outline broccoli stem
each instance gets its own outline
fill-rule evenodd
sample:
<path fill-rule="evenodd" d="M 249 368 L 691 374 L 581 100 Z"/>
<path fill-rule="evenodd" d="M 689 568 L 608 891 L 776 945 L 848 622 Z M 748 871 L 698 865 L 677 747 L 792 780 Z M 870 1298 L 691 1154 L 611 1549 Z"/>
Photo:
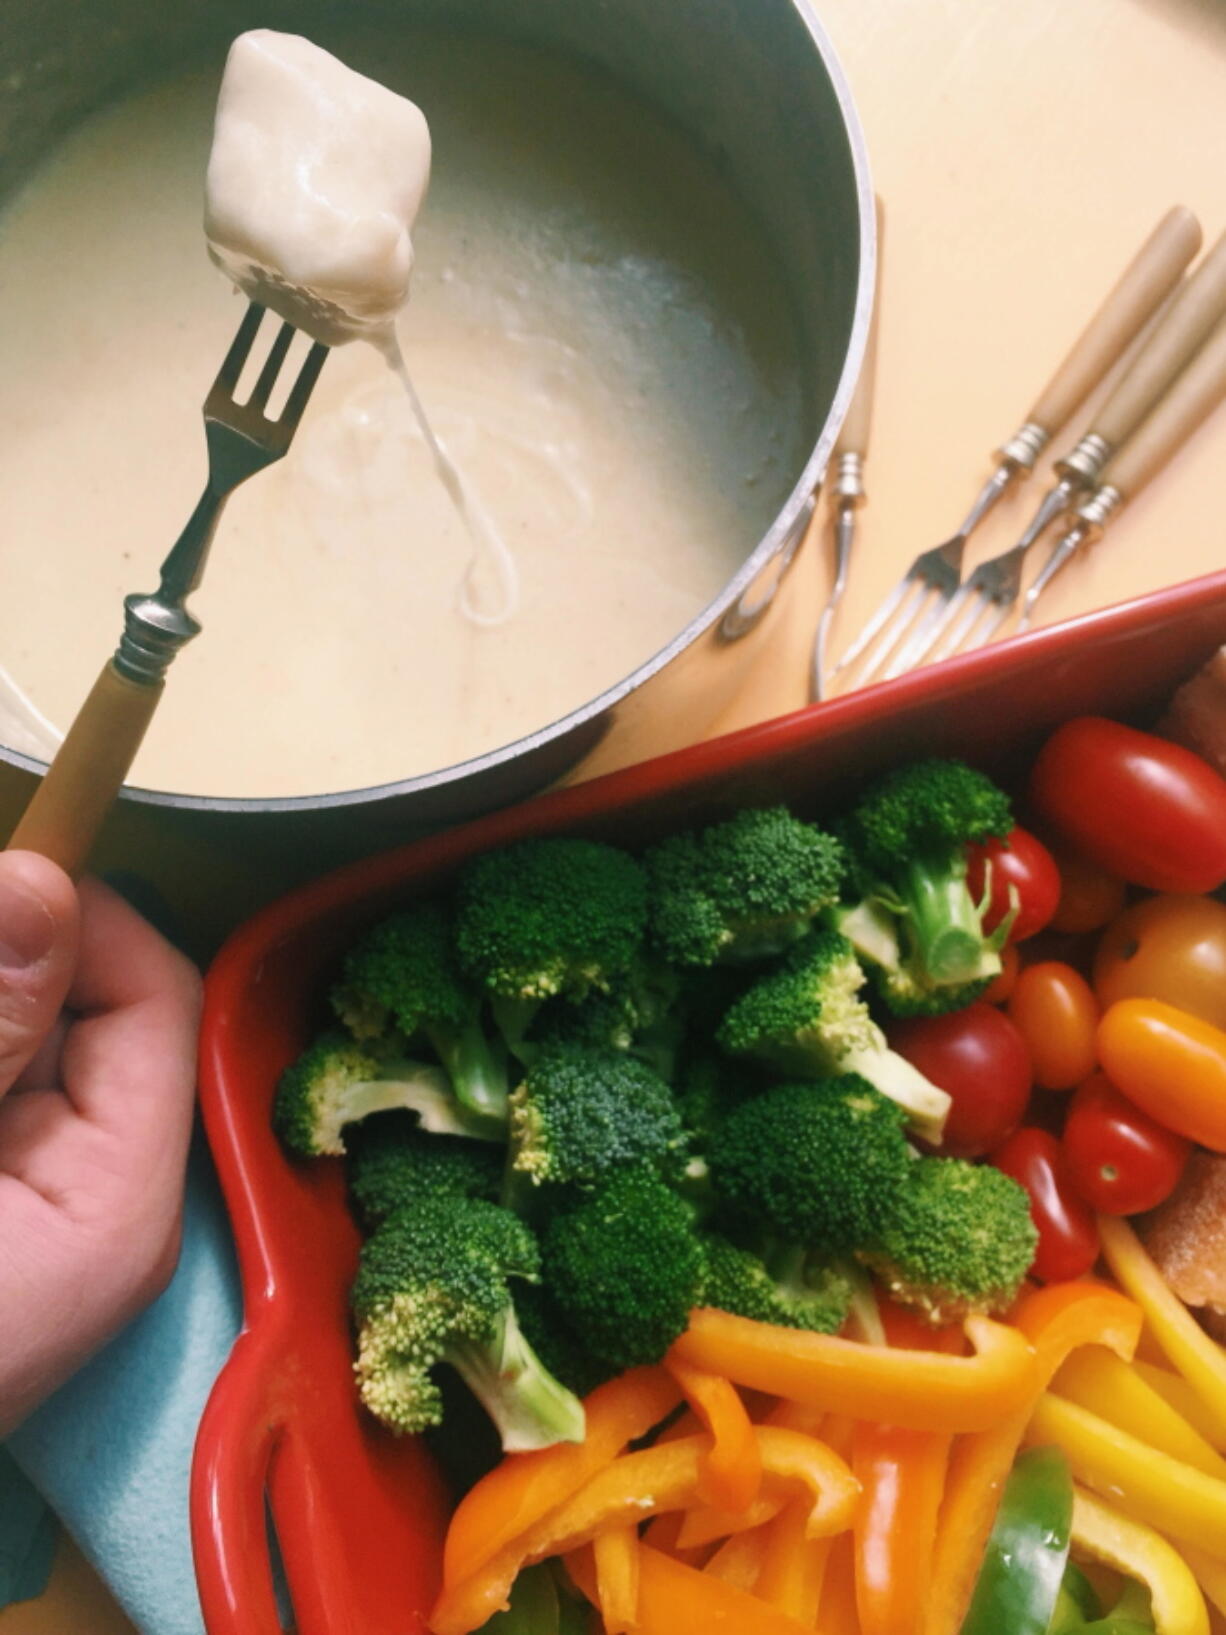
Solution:
<path fill-rule="evenodd" d="M 528 1451 L 561 1442 L 582 1442 L 586 1431 L 583 1403 L 547 1371 L 522 1332 L 512 1306 L 506 1306 L 493 1339 L 486 1344 L 458 1344 L 448 1347 L 447 1359 L 482 1404 L 501 1435 L 504 1452 Z"/>
<path fill-rule="evenodd" d="M 908 908 L 919 961 L 932 982 L 942 985 L 960 984 L 995 974 L 999 969 L 999 958 L 986 949 L 979 913 L 967 887 L 965 855 L 959 855 L 951 861 L 948 856 L 933 857 L 915 856 L 904 861 L 901 870 L 902 893 Z"/>
<path fill-rule="evenodd" d="M 939 1145 L 950 1106 L 950 1096 L 931 1082 L 901 1055 L 885 1046 L 883 1036 L 881 1044 L 851 1049 L 839 1061 L 840 1072 L 859 1074 L 881 1093 L 907 1111 L 911 1126 L 919 1136 L 935 1145 Z"/>
<path fill-rule="evenodd" d="M 490 1132 L 505 1132 L 508 1116 L 507 1103 L 508 1089 L 505 1065 L 498 1059 L 478 1023 L 452 1030 L 435 1027 L 425 1031 L 451 1079 L 457 1102 Z"/>

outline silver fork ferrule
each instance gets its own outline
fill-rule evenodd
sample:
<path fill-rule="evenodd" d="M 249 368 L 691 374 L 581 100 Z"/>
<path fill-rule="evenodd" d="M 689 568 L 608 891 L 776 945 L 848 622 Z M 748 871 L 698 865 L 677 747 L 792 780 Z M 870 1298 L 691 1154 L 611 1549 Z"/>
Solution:
<path fill-rule="evenodd" d="M 145 685 L 160 683 L 178 651 L 200 632 L 201 626 L 184 607 L 169 602 L 156 595 L 133 594 L 124 599 L 125 628 L 113 658 L 114 667 L 129 680 Z"/>
<path fill-rule="evenodd" d="M 833 494 L 841 504 L 859 505 L 865 500 L 866 492 L 863 483 L 863 460 L 861 454 L 854 452 L 844 452 L 839 458 L 832 489 Z"/>
<path fill-rule="evenodd" d="M 1092 495 L 1078 506 L 1074 514 L 1085 528 L 1087 540 L 1097 538 L 1124 503 L 1124 495 L 1109 483 L 1099 485 Z"/>
<path fill-rule="evenodd" d="M 1113 445 L 1096 433 L 1086 433 L 1071 451 L 1055 462 L 1055 470 L 1062 477 L 1082 489 L 1092 488 L 1097 484 L 1101 471 L 1114 451 Z"/>
<path fill-rule="evenodd" d="M 1036 423 L 1026 422 L 997 450 L 997 457 L 1015 469 L 1031 472 L 1050 440 L 1050 433 Z"/>

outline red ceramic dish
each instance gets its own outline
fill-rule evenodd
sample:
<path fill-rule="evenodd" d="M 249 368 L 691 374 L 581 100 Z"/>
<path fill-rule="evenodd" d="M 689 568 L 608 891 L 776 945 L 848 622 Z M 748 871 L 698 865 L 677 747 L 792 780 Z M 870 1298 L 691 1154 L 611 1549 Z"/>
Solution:
<path fill-rule="evenodd" d="M 280 1630 L 267 1543 L 266 1506 L 274 1518 L 300 1635 L 401 1635 L 423 1628 L 436 1587 L 447 1496 L 429 1457 L 418 1444 L 385 1436 L 359 1409 L 352 1389 L 347 1296 L 359 1242 L 345 1206 L 339 1163 L 298 1166 L 286 1160 L 268 1126 L 276 1078 L 318 1026 L 321 989 L 339 953 L 364 927 L 398 901 L 437 883 L 472 853 L 521 837 L 568 830 L 635 846 L 678 824 L 706 820 L 739 806 L 781 800 L 816 813 L 864 775 L 918 754 L 958 753 L 1003 776 L 1025 763 L 1045 733 L 1064 718 L 1088 710 L 1141 720 L 1226 639 L 1226 572 L 979 652 L 519 806 L 326 876 L 270 906 L 232 936 L 209 973 L 202 1045 L 201 1102 L 238 1246 L 247 1321 L 200 1424 L 192 1481 L 192 1527 L 201 1597 L 209 1635 L 271 1635 Z"/>

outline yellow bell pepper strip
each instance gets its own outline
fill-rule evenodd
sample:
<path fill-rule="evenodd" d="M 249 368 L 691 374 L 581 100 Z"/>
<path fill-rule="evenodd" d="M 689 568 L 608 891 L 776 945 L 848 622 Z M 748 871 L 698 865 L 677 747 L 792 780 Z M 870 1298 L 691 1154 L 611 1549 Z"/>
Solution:
<path fill-rule="evenodd" d="M 851 1468 L 863 1491 L 854 1524 L 857 1608 L 862 1635 L 920 1635 L 928 1591 L 938 1514 L 952 1438 L 946 1434 L 902 1429 L 873 1422 L 859 1422 L 853 1434 Z"/>
<path fill-rule="evenodd" d="M 1220 1555 L 1226 1535 L 1226 1483 L 1156 1450 L 1090 1411 L 1048 1393 L 1039 1401 L 1026 1434 L 1031 1443 L 1054 1443 L 1066 1454 L 1076 1481 L 1118 1502 L 1127 1513 L 1177 1540 Z"/>
<path fill-rule="evenodd" d="M 455 1510 L 444 1545 L 443 1586 L 467 1580 L 508 1543 L 570 1497 L 632 1441 L 646 1434 L 678 1405 L 682 1392 L 663 1368 L 637 1368 L 597 1388 L 584 1400 L 586 1431 L 583 1443 L 560 1443 L 544 1449 L 507 1456 L 467 1493 Z"/>
<path fill-rule="evenodd" d="M 641 1570 L 638 1635 L 713 1635 L 721 1631 L 731 1635 L 811 1635 L 811 1628 L 755 1597 L 722 1580 L 679 1563 L 645 1545 L 641 1549 Z"/>
<path fill-rule="evenodd" d="M 1226 1615 L 1226 1560 L 1210 1556 L 1189 1546 L 1181 1544 L 1178 1553 L 1193 1573 L 1205 1597 L 1221 1614 Z"/>
<path fill-rule="evenodd" d="M 1157 999 L 1127 998 L 1112 1004 L 1101 1018 L 1097 1032 L 1098 1059 L 1105 1074 L 1121 1092 L 1155 1120 L 1179 1134 L 1218 1153 L 1226 1153 L 1226 1033 L 1206 1021 Z"/>
<path fill-rule="evenodd" d="M 1127 1361 L 1134 1353 L 1142 1329 L 1142 1314 L 1134 1302 L 1102 1283 L 1088 1279 L 1028 1290 L 1011 1313 L 1013 1323 L 1035 1348 L 1037 1377 L 1034 1398 L 987 1430 L 956 1439 L 951 1455 L 934 1547 L 933 1572 L 924 1623 L 925 1635 L 957 1635 L 970 1600 L 1003 1487 L 1021 1443 L 1034 1402 L 1070 1353 L 1082 1346 L 1099 1343 Z"/>
<path fill-rule="evenodd" d="M 1101 1250 L 1113 1275 L 1143 1310 L 1148 1326 L 1168 1360 L 1195 1389 L 1219 1428 L 1219 1434 L 1226 1435 L 1226 1351 L 1209 1338 L 1177 1296 L 1173 1293 L 1131 1227 L 1123 1219 L 1099 1217 Z"/>
<path fill-rule="evenodd" d="M 581 1490 L 501 1548 L 471 1577 L 443 1589 L 429 1621 L 436 1635 L 467 1635 L 505 1605 L 512 1582 L 523 1565 L 577 1548 L 607 1528 L 636 1523 L 660 1512 L 687 1507 L 693 1502 L 711 1443 L 705 1435 L 624 1454 L 596 1474 Z M 791 1495 L 799 1484 L 809 1495 L 806 1535 L 817 1538 L 850 1526 L 859 1489 L 846 1464 L 816 1439 L 777 1427 L 755 1428 L 764 1473 Z"/>
<path fill-rule="evenodd" d="M 680 1388 L 692 1410 L 713 1439 L 703 1482 L 704 1497 L 717 1507 L 734 1512 L 745 1511 L 757 1495 L 762 1480 L 762 1464 L 753 1426 L 737 1391 L 729 1380 L 669 1357 L 665 1365 Z"/>
<path fill-rule="evenodd" d="M 638 1619 L 639 1561 L 639 1540 L 635 1527 L 628 1524 L 598 1532 L 592 1541 L 598 1601 L 607 1635 L 625 1635 L 636 1626 Z"/>
<path fill-rule="evenodd" d="M 1078 1350 L 1062 1365 L 1051 1386 L 1056 1395 L 1090 1410 L 1160 1451 L 1218 1478 L 1226 1479 L 1226 1460 L 1141 1376 L 1134 1363 L 1129 1365 L 1099 1346 Z"/>
<path fill-rule="evenodd" d="M 824 1582 L 818 1624 L 821 1635 L 861 1635 L 856 1600 L 855 1556 L 853 1535 L 845 1532 L 833 1539 Z"/>
<path fill-rule="evenodd" d="M 793 1501 L 763 1530 L 760 1570 L 753 1590 L 758 1597 L 812 1629 L 816 1621 L 821 1599 L 822 1587 L 832 1538 L 809 1539 L 805 1535 L 806 1519 L 803 1506 Z"/>
<path fill-rule="evenodd" d="M 1140 1378 L 1189 1424 L 1218 1454 L 1226 1454 L 1226 1433 L 1205 1407 L 1199 1395 L 1183 1376 L 1164 1365 L 1144 1360 L 1138 1355 L 1130 1365 Z"/>
<path fill-rule="evenodd" d="M 969 1357 L 879 1347 L 802 1330 L 787 1329 L 702 1307 L 692 1312 L 688 1330 L 675 1342 L 670 1355 L 740 1384 L 865 1420 L 885 1419 L 904 1428 L 950 1432 L 983 1430 L 1027 1404 L 1037 1389 L 1034 1353 L 1019 1331 L 979 1315 L 967 1317 L 965 1327 L 976 1354 Z"/>
<path fill-rule="evenodd" d="M 1076 1487 L 1074 1494 L 1072 1534 L 1075 1549 L 1148 1587 L 1156 1635 L 1209 1635 L 1209 1615 L 1194 1573 L 1175 1548 L 1150 1527 L 1130 1519 L 1094 1495 Z"/>
<path fill-rule="evenodd" d="M 762 1565 L 766 1527 L 763 1526 L 730 1535 L 709 1558 L 703 1567 L 703 1571 L 747 1592 L 754 1592 Z"/>

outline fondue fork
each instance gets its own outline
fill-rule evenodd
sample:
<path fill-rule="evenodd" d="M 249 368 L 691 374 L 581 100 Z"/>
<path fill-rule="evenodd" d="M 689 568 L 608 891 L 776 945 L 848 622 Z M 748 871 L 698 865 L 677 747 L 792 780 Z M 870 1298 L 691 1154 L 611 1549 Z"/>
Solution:
<path fill-rule="evenodd" d="M 1168 308 L 1094 418 L 1093 427 L 1054 465 L 1059 481 L 1051 488 L 1018 542 L 1008 550 L 980 564 L 957 591 L 934 628 L 923 650 L 907 656 L 911 665 L 949 656 L 964 645 L 979 646 L 990 641 L 1015 607 L 1020 593 L 1025 557 L 1047 528 L 1096 488 L 1104 468 L 1162 398 L 1226 312 L 1226 232 L 1174 296 Z"/>
<path fill-rule="evenodd" d="M 859 684 L 878 678 L 897 647 L 905 643 L 891 674 L 907 667 L 902 658 L 926 642 L 935 622 L 960 585 L 965 544 L 973 531 L 1014 483 L 1029 475 L 1049 442 L 1129 346 L 1173 289 L 1201 244 L 1201 227 L 1186 208 L 1174 207 L 1158 223 L 1032 407 L 1023 424 L 997 451 L 997 465 L 957 531 L 948 540 L 920 554 L 877 610 L 832 673 L 837 677 L 859 663 Z"/>
<path fill-rule="evenodd" d="M 1117 512 L 1150 482 L 1216 407 L 1226 400 L 1226 319 L 1222 319 L 1205 345 L 1123 448 L 1109 463 L 1095 492 L 1072 512 L 1073 524 L 1057 542 L 1024 599 L 1019 631 L 1028 627 L 1037 601 L 1053 578 L 1080 549 L 1098 539 Z"/>
<path fill-rule="evenodd" d="M 83 869 L 98 831 L 124 781 L 164 689 L 166 673 L 175 656 L 202 628 L 185 606 L 187 597 L 198 587 L 224 504 L 236 487 L 286 454 L 328 352 L 326 345 L 313 343 L 277 419 L 268 418 L 266 409 L 296 331 L 288 322 L 282 323 L 249 398 L 240 405 L 234 395 L 265 311 L 251 303 L 203 406 L 209 475 L 202 497 L 161 568 L 159 589 L 150 594 L 131 594 L 124 601 L 124 631 L 114 654 L 108 659 L 14 831 L 8 846 L 41 852 L 75 876 Z"/>
<path fill-rule="evenodd" d="M 811 698 L 820 702 L 825 697 L 826 651 L 832 625 L 846 588 L 856 528 L 856 512 L 864 502 L 863 467 L 868 448 L 876 370 L 880 321 L 883 226 L 883 207 L 879 196 L 876 200 L 876 287 L 865 351 L 857 384 L 832 456 L 835 467 L 833 490 L 836 506 L 834 527 L 835 571 L 832 586 L 816 628 L 811 663 Z"/>

